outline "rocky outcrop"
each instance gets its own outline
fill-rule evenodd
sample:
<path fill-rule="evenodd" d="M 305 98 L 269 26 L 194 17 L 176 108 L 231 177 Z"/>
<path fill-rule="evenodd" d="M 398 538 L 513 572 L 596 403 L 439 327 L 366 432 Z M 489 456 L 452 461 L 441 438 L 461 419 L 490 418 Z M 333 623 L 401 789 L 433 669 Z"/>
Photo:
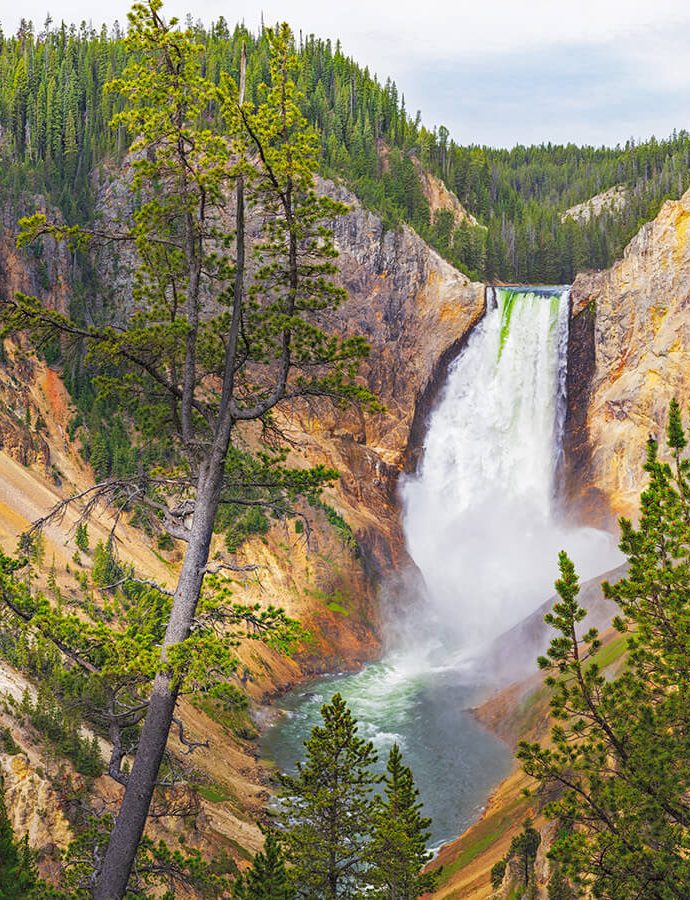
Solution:
<path fill-rule="evenodd" d="M 361 333 L 371 345 L 370 356 L 363 369 L 363 377 L 387 408 L 383 414 L 366 418 L 365 440 L 386 462 L 400 468 L 404 463 L 417 401 L 437 373 L 439 359 L 463 337 L 482 315 L 484 308 L 484 285 L 475 284 L 445 261 L 407 226 L 387 232 L 378 217 L 362 208 L 351 194 L 341 192 L 340 196 L 350 207 L 350 212 L 335 223 L 334 230 L 340 255 L 338 264 L 349 299 L 339 310 L 337 327 L 344 331 Z"/>
<path fill-rule="evenodd" d="M 592 449 L 590 443 L 588 423 L 591 388 L 596 366 L 595 341 L 595 305 L 591 303 L 576 310 L 571 320 L 568 338 L 568 364 L 566 390 L 568 406 L 563 436 L 563 452 L 559 465 L 558 478 L 560 507 L 566 519 L 604 526 L 610 525 L 611 512 L 607 497 L 591 480 Z"/>
<path fill-rule="evenodd" d="M 426 170 L 417 158 L 413 156 L 413 162 L 418 175 L 423 192 L 429 204 L 430 215 L 432 224 L 435 222 L 438 211 L 448 211 L 452 213 L 454 224 L 457 228 L 463 222 L 473 227 L 480 225 L 477 220 L 463 205 L 455 193 L 449 190 L 442 180 Z"/>
<path fill-rule="evenodd" d="M 46 425 L 30 388 L 35 379 L 35 364 L 32 358 L 19 347 L 8 344 L 3 347 L 4 364 L 0 364 L 0 449 L 13 459 L 26 467 L 36 464 L 44 469 L 48 468 L 50 461 L 50 447 L 45 433 Z"/>
<path fill-rule="evenodd" d="M 56 221 L 60 221 L 59 215 L 48 205 L 43 197 L 42 196 L 0 197 L 0 297 L 12 297 L 18 292 L 38 297 L 47 305 L 62 312 L 67 312 L 72 285 L 73 263 L 71 251 L 64 245 L 58 244 L 51 236 L 45 236 L 23 250 L 16 249 L 16 238 L 19 219 L 24 215 L 41 211 Z M 0 448 L 13 459 L 25 466 L 37 464 L 46 469 L 50 462 L 50 446 L 41 430 L 46 424 L 41 422 L 37 404 L 29 386 L 34 378 L 34 362 L 23 348 L 0 342 Z"/>
<path fill-rule="evenodd" d="M 612 514 L 635 514 L 645 476 L 642 468 L 648 436 L 663 437 L 669 400 L 675 396 L 686 410 L 690 393 L 690 190 L 679 201 L 667 201 L 654 221 L 644 225 L 625 250 L 623 258 L 607 271 L 578 275 L 572 290 L 574 332 L 571 347 L 571 365 L 587 370 L 587 380 L 580 378 L 579 393 L 570 411 L 571 466 L 566 478 L 566 494 L 588 504 L 592 489 L 605 498 Z"/>
<path fill-rule="evenodd" d="M 43 855 L 49 855 L 54 848 L 65 849 L 72 838 L 71 830 L 66 818 L 62 811 L 59 797 L 40 767 L 35 767 L 26 755 L 21 753 L 11 756 L 0 755 L 0 769 L 2 773 L 6 803 L 15 833 L 22 836 L 27 833 L 31 847 L 40 847 Z"/>
<path fill-rule="evenodd" d="M 605 212 L 621 212 L 628 201 L 628 189 L 623 185 L 617 185 L 592 197 L 587 201 L 575 205 L 566 210 L 561 217 L 562 222 L 571 219 L 580 224 L 587 224 L 592 218 L 596 218 Z"/>
<path fill-rule="evenodd" d="M 0 296 L 10 296 L 20 292 L 39 297 L 48 305 L 63 312 L 67 310 L 71 291 L 72 255 L 66 245 L 58 244 L 51 236 L 45 236 L 24 250 L 18 250 L 16 246 L 16 235 L 18 231 L 18 220 L 24 215 L 42 211 L 54 221 L 60 221 L 60 215 L 46 203 L 44 197 L 38 196 L 24 197 L 19 201 L 15 198 L 0 198 Z"/>

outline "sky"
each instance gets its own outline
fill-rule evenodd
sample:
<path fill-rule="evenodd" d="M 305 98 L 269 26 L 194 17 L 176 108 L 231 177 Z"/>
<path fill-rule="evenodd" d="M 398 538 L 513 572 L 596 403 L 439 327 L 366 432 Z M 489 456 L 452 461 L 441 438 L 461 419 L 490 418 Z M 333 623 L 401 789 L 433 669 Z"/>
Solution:
<path fill-rule="evenodd" d="M 221 15 L 231 24 L 242 19 L 250 28 L 257 28 L 262 16 L 267 24 L 284 19 L 296 30 L 341 40 L 344 51 L 384 79 L 394 79 L 410 113 L 420 110 L 427 126 L 444 124 L 457 142 L 508 146 L 542 142 L 616 145 L 630 138 L 665 137 L 675 129 L 690 129 L 690 4 L 682 0 L 436 0 L 255 0 L 167 0 L 164 9 L 169 16 L 191 14 L 207 23 Z M 6 33 L 14 31 L 22 15 L 40 26 L 49 10 L 54 21 L 126 22 L 127 0 L 111 0 L 103 6 L 87 0 L 0 0 L 0 23 Z"/>

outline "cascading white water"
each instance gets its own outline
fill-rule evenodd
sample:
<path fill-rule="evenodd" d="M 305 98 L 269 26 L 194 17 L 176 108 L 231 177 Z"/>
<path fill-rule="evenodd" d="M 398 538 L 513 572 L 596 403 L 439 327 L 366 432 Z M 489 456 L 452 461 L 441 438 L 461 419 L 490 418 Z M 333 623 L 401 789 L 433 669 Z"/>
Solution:
<path fill-rule="evenodd" d="M 510 752 L 466 711 L 485 694 L 490 653 L 482 666 L 473 665 L 483 644 L 536 608 L 553 593 L 558 550 L 567 549 L 585 578 L 607 570 L 617 561 L 611 538 L 592 529 L 568 529 L 557 522 L 553 508 L 554 480 L 561 449 L 566 400 L 568 295 L 565 289 L 494 290 L 487 314 L 450 370 L 444 394 L 430 421 L 420 473 L 403 484 L 405 530 L 409 549 L 426 582 L 420 598 L 416 579 L 388 626 L 389 652 L 382 660 L 353 675 L 328 678 L 285 699 L 290 715 L 264 737 L 264 749 L 283 768 L 290 768 L 303 754 L 303 743 L 311 727 L 320 721 L 320 707 L 336 690 L 344 696 L 359 721 L 361 731 L 384 755 L 394 740 L 400 744 L 419 786 L 436 845 L 460 833 L 477 817 L 488 793 L 510 766 Z"/>
<path fill-rule="evenodd" d="M 568 289 L 499 288 L 489 291 L 487 314 L 450 370 L 443 397 L 431 418 L 420 473 L 403 484 L 405 534 L 410 552 L 423 575 L 428 592 L 424 612 L 433 632 L 444 637 L 443 644 L 457 649 L 480 644 L 514 624 L 535 608 L 552 592 L 558 550 L 567 548 L 585 579 L 605 570 L 615 557 L 610 537 L 593 529 L 564 527 L 554 516 L 554 477 L 561 452 L 566 406 L 566 391 L 569 295 Z"/>

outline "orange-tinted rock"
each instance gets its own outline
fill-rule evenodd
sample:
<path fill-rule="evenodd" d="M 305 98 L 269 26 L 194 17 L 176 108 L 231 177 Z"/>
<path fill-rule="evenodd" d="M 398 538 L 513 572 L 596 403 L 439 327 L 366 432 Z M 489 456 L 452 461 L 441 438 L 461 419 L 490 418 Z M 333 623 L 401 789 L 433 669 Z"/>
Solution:
<path fill-rule="evenodd" d="M 580 328 L 581 338 L 574 350 L 574 364 L 579 365 L 593 350 L 594 360 L 589 376 L 586 422 L 581 424 L 577 443 L 583 444 L 585 428 L 589 459 L 580 451 L 578 464 L 570 480 L 569 490 L 576 494 L 578 484 L 606 495 L 613 513 L 634 514 L 646 476 L 642 469 L 648 436 L 664 437 L 669 399 L 675 396 L 685 410 L 690 399 L 690 191 L 678 201 L 666 201 L 655 220 L 645 225 L 626 248 L 623 258 L 607 271 L 578 276 L 572 290 L 576 332 Z M 593 317 L 593 330 L 577 325 L 588 316 Z M 582 405 L 577 414 L 582 417 Z"/>

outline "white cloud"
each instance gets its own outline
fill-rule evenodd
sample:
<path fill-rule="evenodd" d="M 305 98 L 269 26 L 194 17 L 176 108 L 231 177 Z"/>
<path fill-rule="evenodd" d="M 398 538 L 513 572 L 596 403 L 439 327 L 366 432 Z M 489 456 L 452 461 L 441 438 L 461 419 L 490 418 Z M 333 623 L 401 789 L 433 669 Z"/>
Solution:
<path fill-rule="evenodd" d="M 690 22 L 690 7 L 681 0 L 657 0 L 653 5 L 647 0 L 530 0 L 489 0 L 483 3 L 472 0 L 399 0 L 353 0 L 349 3 L 325 3 L 314 0 L 239 0 L 231 5 L 225 0 L 169 0 L 165 7 L 168 12 L 183 15 L 188 11 L 203 20 L 209 20 L 223 14 L 229 19 L 244 19 L 250 25 L 258 24 L 262 10 L 267 23 L 283 17 L 296 27 L 322 35 L 340 36 L 347 50 L 359 55 L 364 51 L 375 60 L 382 55 L 401 58 L 472 56 L 558 44 L 605 41 L 639 28 Z M 119 0 L 103 8 L 94 7 L 92 0 L 50 0 L 51 12 L 55 19 L 76 20 L 104 17 L 124 21 L 129 4 Z M 36 23 L 43 22 L 48 0 L 24 0 L 20 5 L 1 0 L 0 18 L 9 30 L 15 28 L 21 16 L 33 18 Z"/>

